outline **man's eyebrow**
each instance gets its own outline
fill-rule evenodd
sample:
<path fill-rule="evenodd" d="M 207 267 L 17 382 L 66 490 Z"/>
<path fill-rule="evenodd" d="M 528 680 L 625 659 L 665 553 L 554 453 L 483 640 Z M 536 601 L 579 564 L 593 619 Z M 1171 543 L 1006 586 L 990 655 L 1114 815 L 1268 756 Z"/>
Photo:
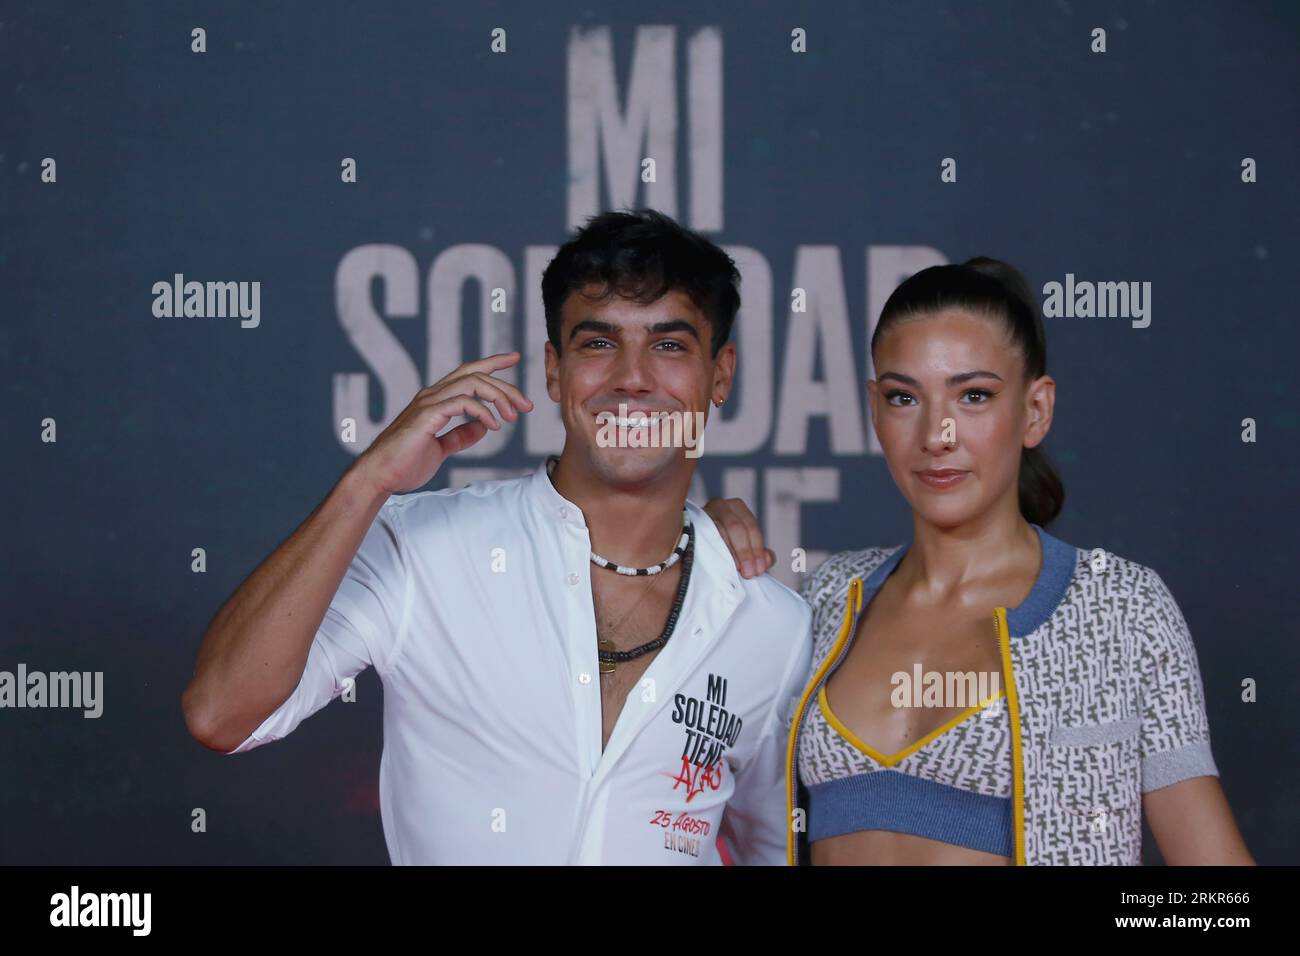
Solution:
<path fill-rule="evenodd" d="M 584 319 L 575 324 L 570 333 L 570 341 L 579 333 L 585 331 L 590 331 L 602 334 L 612 335 L 616 333 L 616 327 L 611 323 L 593 319 Z"/>
<path fill-rule="evenodd" d="M 699 342 L 699 334 L 694 324 L 682 319 L 673 319 L 667 321 L 652 324 L 649 328 L 650 334 L 658 334 L 682 331 L 689 332 Z"/>
<path fill-rule="evenodd" d="M 993 372 L 985 370 L 973 370 L 949 377 L 946 381 L 946 385 L 951 386 L 964 383 L 977 378 L 993 378 L 1000 382 L 1004 381 L 1000 376 Z M 901 373 L 887 372 L 880 375 L 876 381 L 895 380 L 917 388 L 921 384 L 915 379 Z"/>
<path fill-rule="evenodd" d="M 582 320 L 575 324 L 570 333 L 570 341 L 580 332 L 593 332 L 605 335 L 617 335 L 620 331 L 618 327 L 611 323 L 606 321 L 589 318 Z M 699 332 L 693 324 L 683 319 L 672 319 L 666 321 L 654 323 L 648 327 L 649 334 L 661 334 L 675 332 L 688 332 L 699 342 Z"/>

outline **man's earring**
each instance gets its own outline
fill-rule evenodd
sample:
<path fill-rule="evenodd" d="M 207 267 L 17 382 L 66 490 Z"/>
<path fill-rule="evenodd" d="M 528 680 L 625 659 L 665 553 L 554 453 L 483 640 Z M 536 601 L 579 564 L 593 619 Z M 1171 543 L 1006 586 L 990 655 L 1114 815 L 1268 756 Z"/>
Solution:
<path fill-rule="evenodd" d="M 719 399 L 714 401 L 715 407 L 721 408 L 725 400 L 726 399 Z"/>

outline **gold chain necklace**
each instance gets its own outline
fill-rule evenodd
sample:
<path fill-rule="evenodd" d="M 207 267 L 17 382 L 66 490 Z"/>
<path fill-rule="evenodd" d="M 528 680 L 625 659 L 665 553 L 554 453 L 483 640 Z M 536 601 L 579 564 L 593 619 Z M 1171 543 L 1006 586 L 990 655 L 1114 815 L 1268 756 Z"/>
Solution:
<path fill-rule="evenodd" d="M 642 589 L 642 594 L 633 604 L 630 610 L 625 614 L 614 624 L 606 626 L 605 631 L 607 637 L 603 638 L 598 637 L 598 649 L 602 651 L 611 652 L 618 650 L 617 645 L 607 636 L 619 633 L 623 625 L 644 600 L 662 577 L 662 575 L 651 576 L 648 586 Z M 603 675 L 615 673 L 616 664 L 612 662 L 599 661 L 599 672 Z"/>

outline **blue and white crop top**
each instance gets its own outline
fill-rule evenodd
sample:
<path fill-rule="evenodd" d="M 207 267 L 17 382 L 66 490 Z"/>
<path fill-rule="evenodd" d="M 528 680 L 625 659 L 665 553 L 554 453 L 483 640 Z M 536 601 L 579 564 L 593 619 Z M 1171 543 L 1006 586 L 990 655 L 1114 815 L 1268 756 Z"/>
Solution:
<path fill-rule="evenodd" d="M 894 755 L 883 755 L 860 739 L 831 712 L 823 682 L 815 705 L 806 707 L 800 733 L 798 772 L 808 794 L 808 840 L 812 842 L 854 831 L 881 830 L 910 834 L 1009 857 L 1013 855 L 1011 734 L 1005 689 L 993 695 Z"/>

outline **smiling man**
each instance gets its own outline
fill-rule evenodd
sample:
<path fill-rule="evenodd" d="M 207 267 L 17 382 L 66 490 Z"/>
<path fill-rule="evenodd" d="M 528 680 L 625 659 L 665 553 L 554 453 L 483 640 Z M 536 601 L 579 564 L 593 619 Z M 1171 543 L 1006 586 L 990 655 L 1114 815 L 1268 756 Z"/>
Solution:
<path fill-rule="evenodd" d="M 737 360 L 729 331 L 739 307 L 738 272 L 724 251 L 655 211 L 599 215 L 559 250 L 544 274 L 547 393 L 561 407 L 564 449 L 527 477 L 417 494 L 449 457 L 501 426 L 491 409 L 510 422 L 535 407 L 516 387 L 491 374 L 518 362 L 517 352 L 472 361 L 421 392 L 355 462 L 324 501 L 225 603 L 207 630 L 183 704 L 189 731 L 209 748 L 235 754 L 281 738 L 346 689 L 362 669 L 373 664 L 384 683 L 384 743 L 379 782 L 384 833 L 393 863 L 717 864 L 721 835 L 738 863 L 783 864 L 788 827 L 785 766 L 789 705 L 808 674 L 811 612 L 796 594 L 767 576 L 744 580 L 710 518 L 686 497 L 697 459 L 683 441 L 651 441 L 649 433 L 659 418 L 702 421 L 728 397 Z M 611 421 L 623 440 L 610 442 Z"/>

